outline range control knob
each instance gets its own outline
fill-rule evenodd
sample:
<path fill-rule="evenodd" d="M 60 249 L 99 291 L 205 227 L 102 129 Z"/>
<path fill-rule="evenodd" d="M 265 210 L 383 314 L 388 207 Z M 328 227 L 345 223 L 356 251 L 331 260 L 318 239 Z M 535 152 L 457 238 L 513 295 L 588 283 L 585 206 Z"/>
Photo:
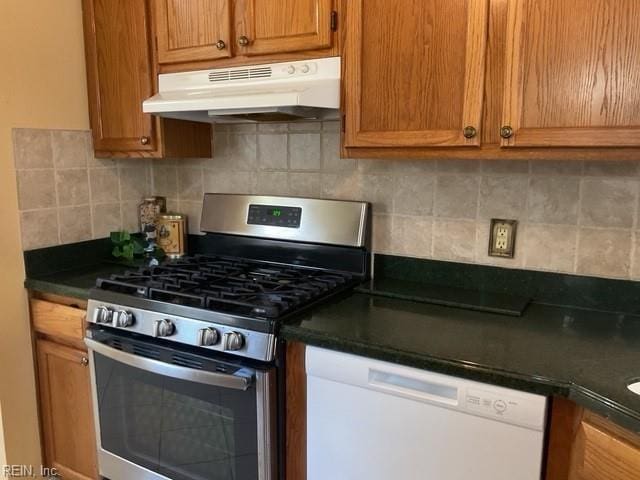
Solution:
<path fill-rule="evenodd" d="M 112 315 L 113 319 L 113 326 L 116 327 L 125 328 L 131 326 L 134 322 L 134 318 L 132 313 L 125 310 L 119 310 Z"/>
<path fill-rule="evenodd" d="M 223 349 L 226 351 L 236 351 L 241 349 L 244 345 L 244 338 L 242 334 L 237 332 L 226 332 L 223 337 Z"/>
<path fill-rule="evenodd" d="M 99 306 L 95 318 L 96 323 L 103 324 L 111 323 L 114 311 L 105 306 Z"/>
<path fill-rule="evenodd" d="M 199 345 L 204 346 L 211 346 L 216 344 L 219 340 L 219 335 L 218 331 L 214 328 L 206 328 L 199 330 Z"/>
<path fill-rule="evenodd" d="M 162 320 L 156 320 L 154 327 L 154 337 L 167 337 L 173 335 L 175 331 L 175 327 L 172 321 L 168 319 Z"/>

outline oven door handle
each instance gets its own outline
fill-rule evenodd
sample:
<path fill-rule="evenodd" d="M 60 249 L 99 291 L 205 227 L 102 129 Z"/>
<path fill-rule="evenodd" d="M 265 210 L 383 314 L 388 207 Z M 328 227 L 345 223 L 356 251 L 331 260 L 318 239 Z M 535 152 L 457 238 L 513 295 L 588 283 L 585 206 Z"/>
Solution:
<path fill-rule="evenodd" d="M 243 368 L 232 374 L 226 374 L 201 370 L 192 369 L 176 365 L 170 364 L 157 360 L 139 356 L 115 349 L 104 344 L 88 338 L 84 338 L 85 343 L 89 349 L 111 359 L 139 369 L 161 375 L 192 382 L 232 389 L 245 391 L 252 385 L 254 378 L 254 373 L 252 370 Z"/>

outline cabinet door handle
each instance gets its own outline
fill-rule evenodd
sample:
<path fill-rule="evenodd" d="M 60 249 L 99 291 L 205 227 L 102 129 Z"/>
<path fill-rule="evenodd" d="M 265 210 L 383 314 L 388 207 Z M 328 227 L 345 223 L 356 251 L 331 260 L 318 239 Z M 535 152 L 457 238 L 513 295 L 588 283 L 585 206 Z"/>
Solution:
<path fill-rule="evenodd" d="M 243 35 L 239 37 L 238 42 L 239 45 L 244 47 L 245 46 L 249 45 L 250 42 L 248 37 L 247 37 Z"/>
<path fill-rule="evenodd" d="M 463 136 L 468 139 L 474 138 L 477 134 L 477 130 L 474 126 L 468 126 L 463 129 Z"/>
<path fill-rule="evenodd" d="M 89 362 L 89 361 L 88 357 L 83 356 L 80 360 L 80 364 L 83 366 L 88 366 Z"/>
<path fill-rule="evenodd" d="M 511 138 L 514 134 L 513 129 L 511 126 L 502 126 L 500 130 L 500 136 L 505 139 Z"/>
<path fill-rule="evenodd" d="M 144 145 L 148 145 L 150 141 L 150 137 L 146 136 L 142 136 L 140 139 L 141 144 Z"/>
<path fill-rule="evenodd" d="M 218 40 L 215 45 L 218 50 L 222 50 L 226 48 L 226 43 L 222 40 Z"/>

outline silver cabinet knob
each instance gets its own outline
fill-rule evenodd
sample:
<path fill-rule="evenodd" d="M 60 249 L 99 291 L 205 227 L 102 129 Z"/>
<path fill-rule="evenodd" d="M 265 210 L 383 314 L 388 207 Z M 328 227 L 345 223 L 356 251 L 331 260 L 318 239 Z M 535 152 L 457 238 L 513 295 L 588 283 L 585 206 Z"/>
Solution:
<path fill-rule="evenodd" d="M 244 338 L 242 334 L 237 332 L 226 332 L 223 337 L 223 349 L 226 351 L 236 351 L 241 349 L 244 345 Z"/>
<path fill-rule="evenodd" d="M 80 360 L 80 364 L 83 366 L 88 366 L 89 362 L 89 361 L 88 357 L 84 357 L 84 355 Z"/>
<path fill-rule="evenodd" d="M 248 37 L 243 35 L 238 38 L 238 43 L 239 45 L 244 47 L 249 45 L 250 41 Z"/>
<path fill-rule="evenodd" d="M 175 331 L 175 327 L 172 321 L 168 319 L 162 320 L 157 320 L 154 325 L 154 337 L 167 337 L 173 335 Z"/>
<path fill-rule="evenodd" d="M 113 316 L 113 326 L 116 327 L 125 328 L 133 325 L 134 319 L 133 314 L 125 310 L 120 310 L 115 312 Z"/>
<path fill-rule="evenodd" d="M 222 50 L 226 48 L 226 43 L 222 40 L 218 40 L 215 45 L 218 50 Z"/>
<path fill-rule="evenodd" d="M 144 145 L 148 145 L 150 142 L 150 137 L 146 136 L 142 136 L 140 139 L 141 144 Z"/>
<path fill-rule="evenodd" d="M 199 330 L 199 345 L 204 346 L 211 346 L 216 344 L 219 340 L 219 334 L 217 330 L 213 328 L 206 328 Z"/>
<path fill-rule="evenodd" d="M 113 314 L 112 310 L 105 306 L 101 306 L 97 308 L 96 318 L 95 316 L 96 323 L 103 324 L 111 323 Z"/>

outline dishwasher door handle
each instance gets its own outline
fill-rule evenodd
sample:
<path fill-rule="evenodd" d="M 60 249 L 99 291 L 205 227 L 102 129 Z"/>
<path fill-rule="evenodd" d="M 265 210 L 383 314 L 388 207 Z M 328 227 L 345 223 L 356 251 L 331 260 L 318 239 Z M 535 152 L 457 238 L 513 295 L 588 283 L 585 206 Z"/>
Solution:
<path fill-rule="evenodd" d="M 431 381 L 425 378 L 403 375 L 399 373 L 374 369 L 369 369 L 368 380 L 368 384 L 371 388 L 385 393 L 417 400 L 444 404 L 452 406 L 458 406 L 459 390 L 457 386 Z"/>

